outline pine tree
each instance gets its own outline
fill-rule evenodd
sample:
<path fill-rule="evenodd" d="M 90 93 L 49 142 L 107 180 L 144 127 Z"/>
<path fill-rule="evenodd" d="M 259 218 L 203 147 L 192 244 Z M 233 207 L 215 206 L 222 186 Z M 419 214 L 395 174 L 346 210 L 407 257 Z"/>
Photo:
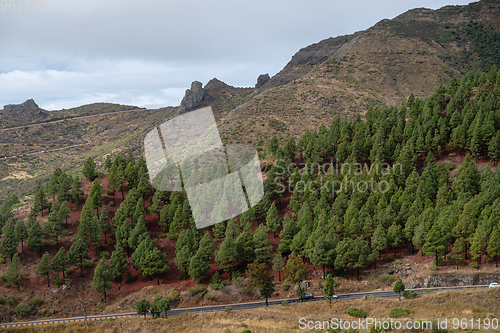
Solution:
<path fill-rule="evenodd" d="M 22 266 L 19 257 L 17 253 L 15 253 L 12 258 L 12 260 L 8 268 L 7 272 L 4 276 L 7 282 L 17 285 L 18 291 L 20 290 L 20 281 L 22 280 L 23 276 L 21 273 L 21 268 Z"/>
<path fill-rule="evenodd" d="M 24 241 L 27 240 L 28 236 L 28 231 L 25 224 L 23 220 L 19 220 L 16 222 L 15 229 L 15 238 L 19 241 L 21 242 L 22 247 L 22 251 L 24 254 Z"/>
<path fill-rule="evenodd" d="M 96 165 L 92 158 L 90 157 L 89 157 L 84 164 L 82 169 L 82 173 L 84 176 L 85 177 L 92 182 L 97 177 L 96 170 Z"/>
<path fill-rule="evenodd" d="M 269 239 L 267 234 L 262 226 L 258 227 L 253 236 L 253 241 L 255 245 L 255 254 L 257 261 L 262 263 L 266 263 L 272 258 L 271 251 L 274 249 Z"/>
<path fill-rule="evenodd" d="M 59 208 L 58 217 L 61 222 L 64 218 L 66 225 L 67 230 L 68 228 L 68 219 L 70 216 L 70 212 L 71 210 L 68 202 L 66 201 L 64 201 Z"/>
<path fill-rule="evenodd" d="M 325 299 L 327 299 L 330 301 L 330 305 L 332 299 L 335 294 L 335 288 L 340 285 L 339 284 L 338 282 L 334 280 L 331 274 L 328 274 L 327 278 L 326 278 L 324 290 Z"/>
<path fill-rule="evenodd" d="M 496 258 L 495 259 L 496 267 L 498 267 L 498 257 L 500 254 L 500 233 L 498 229 L 498 225 L 494 227 L 489 239 L 488 244 L 488 246 L 486 250 L 489 256 Z"/>
<path fill-rule="evenodd" d="M 439 264 L 438 259 L 439 254 L 444 252 L 446 249 L 446 242 L 438 225 L 434 224 L 428 235 L 427 234 L 426 243 L 423 245 L 422 252 L 426 254 L 435 254 L 435 262 L 436 268 Z"/>
<path fill-rule="evenodd" d="M 399 300 L 401 300 L 401 292 L 404 292 L 405 288 L 405 286 L 400 278 L 395 284 L 393 289 L 394 293 L 397 293 L 399 297 Z"/>
<path fill-rule="evenodd" d="M 231 277 L 232 275 L 232 268 L 236 263 L 237 258 L 236 257 L 235 240 L 231 237 L 226 237 L 220 245 L 215 257 L 215 261 L 220 268 L 224 269 L 228 269 Z"/>
<path fill-rule="evenodd" d="M 145 299 L 142 299 L 136 306 L 136 311 L 138 315 L 144 315 L 144 319 L 146 319 L 146 314 L 148 313 L 151 306 L 149 302 Z"/>
<path fill-rule="evenodd" d="M 380 256 L 380 255 L 387 245 L 387 239 L 386 237 L 385 232 L 381 224 L 379 224 L 374 233 L 372 238 L 371 239 L 371 246 L 372 250 L 374 250 L 378 251 L 379 255 Z"/>
<path fill-rule="evenodd" d="M 200 241 L 199 250 L 204 252 L 207 257 L 209 261 L 215 254 L 216 246 L 214 238 L 212 237 L 208 231 L 204 234 L 204 235 Z"/>
<path fill-rule="evenodd" d="M 83 267 L 91 267 L 92 265 L 88 258 L 89 258 L 88 247 L 82 239 L 78 239 L 75 243 L 72 244 L 68 253 L 68 256 L 75 266 L 80 267 L 80 276 L 83 276 Z"/>
<path fill-rule="evenodd" d="M 0 245 L 1 254 L 5 257 L 12 259 L 15 253 L 17 253 L 17 246 L 19 242 L 16 237 L 15 228 L 15 224 L 16 224 L 14 219 L 10 218 L 5 225 L 2 230 L 4 236 Z"/>
<path fill-rule="evenodd" d="M 206 255 L 203 251 L 197 251 L 195 255 L 191 258 L 188 273 L 194 282 L 196 279 L 200 279 L 200 280 L 204 277 L 206 272 L 210 269 L 210 264 Z"/>
<path fill-rule="evenodd" d="M 150 281 L 152 275 L 156 274 L 157 278 L 157 283 L 159 286 L 159 276 L 161 273 L 168 272 L 170 268 L 167 264 L 168 262 L 165 254 L 160 252 L 155 246 L 153 249 L 146 252 L 144 256 L 141 259 L 139 264 L 141 268 L 143 275 L 150 276 Z"/>
<path fill-rule="evenodd" d="M 113 272 L 109 264 L 104 261 L 104 259 L 101 259 L 95 269 L 94 272 L 92 287 L 97 293 L 102 293 L 104 297 L 104 302 L 107 302 L 106 295 L 107 291 L 111 289 L 112 283 L 112 276 Z"/>
<path fill-rule="evenodd" d="M 281 271 L 283 271 L 284 267 L 284 260 L 281 254 L 279 253 L 278 253 L 274 256 L 272 269 L 277 272 L 278 272 L 279 277 L 279 281 L 281 281 Z"/>
<path fill-rule="evenodd" d="M 35 191 L 34 206 L 34 208 L 36 212 L 41 211 L 43 217 L 43 210 L 49 207 L 45 192 L 41 184 L 41 182 L 38 182 L 37 187 Z"/>
<path fill-rule="evenodd" d="M 108 213 L 105 207 L 103 207 L 103 208 L 100 215 L 99 222 L 101 229 L 101 230 L 104 234 L 104 243 L 107 244 L 107 232 L 112 230 L 112 226 L 111 226 L 109 218 Z"/>
<path fill-rule="evenodd" d="M 180 248 L 177 248 L 176 251 L 175 263 L 179 269 L 180 273 L 178 277 L 180 279 L 186 279 L 188 275 L 189 266 L 191 261 L 192 255 L 192 251 L 189 246 L 190 245 L 186 244 Z"/>
<path fill-rule="evenodd" d="M 28 234 L 28 239 L 27 243 L 29 248 L 33 250 L 36 253 L 41 254 L 41 253 L 43 249 L 42 241 L 43 233 L 41 228 L 40 225 L 36 219 L 35 220 L 31 228 L 29 229 Z"/>
<path fill-rule="evenodd" d="M 130 256 L 129 249 L 129 242 L 131 230 L 128 220 L 126 220 L 117 226 L 115 234 L 116 240 L 116 242 L 120 244 L 123 248 L 127 247 L 127 256 Z"/>
<path fill-rule="evenodd" d="M 137 222 L 133 230 L 131 231 L 130 236 L 128 242 L 130 248 L 135 249 L 136 249 L 139 244 L 139 240 L 140 236 L 147 232 L 147 228 L 145 224 L 145 218 L 143 215 Z"/>
<path fill-rule="evenodd" d="M 122 279 L 123 271 L 128 268 L 128 264 L 127 257 L 120 243 L 116 243 L 115 248 L 111 255 L 110 261 L 110 265 L 112 268 L 112 274 L 114 278 L 119 278 L 119 283 L 121 284 L 122 283 Z"/>
<path fill-rule="evenodd" d="M 283 228 L 280 234 L 280 237 L 281 241 L 278 247 L 278 251 L 283 252 L 289 251 L 292 243 L 293 239 L 298 231 L 296 224 L 296 222 L 292 219 L 291 219 L 289 215 L 285 215 L 284 221 L 283 224 Z"/>
<path fill-rule="evenodd" d="M 54 203 L 53 202 L 48 218 L 47 222 L 44 227 L 45 229 L 45 236 L 47 240 L 51 240 L 51 244 L 58 244 L 59 237 L 63 235 L 63 229 L 59 218 L 59 214 Z"/>
<path fill-rule="evenodd" d="M 279 217 L 278 212 L 274 203 L 272 203 L 270 208 L 267 214 L 266 221 L 266 225 L 268 230 L 273 232 L 274 234 L 274 238 L 276 238 L 276 232 L 281 226 L 281 221 Z"/>
<path fill-rule="evenodd" d="M 153 250 L 154 246 L 153 242 L 150 236 L 149 232 L 144 233 L 139 239 L 139 244 L 135 251 L 132 255 L 131 257 L 131 261 L 133 266 L 136 270 L 139 270 L 141 266 L 140 263 L 142 259 L 148 252 Z"/>
<path fill-rule="evenodd" d="M 38 273 L 40 277 L 47 276 L 47 279 L 48 287 L 50 287 L 50 281 L 49 276 L 51 272 L 52 274 L 52 260 L 49 254 L 45 253 L 42 257 L 42 259 L 37 268 L 38 272 Z"/>
<path fill-rule="evenodd" d="M 84 193 L 81 189 L 82 188 L 82 184 L 80 180 L 77 176 L 75 176 L 72 183 L 70 196 L 71 200 L 71 202 L 77 204 L 78 206 L 83 199 Z"/>
<path fill-rule="evenodd" d="M 102 233 L 102 228 L 99 220 L 95 214 L 94 215 L 89 226 L 89 238 L 91 242 L 94 245 L 96 254 L 97 252 L 99 247 L 102 243 L 101 236 L 103 232 Z"/>
<path fill-rule="evenodd" d="M 63 280 L 65 277 L 65 271 L 69 268 L 70 264 L 70 262 L 67 254 L 65 248 L 61 247 L 56 254 L 53 259 L 53 271 L 56 272 L 62 272 L 63 276 Z"/>

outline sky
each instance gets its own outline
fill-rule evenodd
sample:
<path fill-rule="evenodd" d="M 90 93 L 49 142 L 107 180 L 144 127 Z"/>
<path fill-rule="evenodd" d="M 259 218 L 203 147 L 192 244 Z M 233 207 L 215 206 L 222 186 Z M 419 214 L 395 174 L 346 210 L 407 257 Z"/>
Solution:
<path fill-rule="evenodd" d="M 137 0 L 13 0 L 0 2 L 0 105 L 21 103 L 32 97 L 45 110 L 57 110 L 98 102 L 109 102 L 151 108 L 178 105 L 192 81 L 200 81 L 204 85 L 214 77 L 231 85 L 241 87 L 254 86 L 259 75 L 265 73 L 273 76 L 281 70 L 298 50 L 324 39 L 367 29 L 382 19 L 391 19 L 410 9 L 422 7 L 436 9 L 446 5 L 463 5 L 472 2 L 459 0 L 327 0 L 254 0 L 250 1 L 232 0 L 185 0 L 181 1 Z"/>

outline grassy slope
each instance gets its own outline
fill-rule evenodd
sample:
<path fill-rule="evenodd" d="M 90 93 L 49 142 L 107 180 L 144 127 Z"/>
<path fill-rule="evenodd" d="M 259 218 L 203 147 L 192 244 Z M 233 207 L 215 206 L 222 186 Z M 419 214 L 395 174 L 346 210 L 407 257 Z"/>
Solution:
<path fill-rule="evenodd" d="M 256 332 L 299 332 L 299 318 L 305 318 L 309 320 L 329 320 L 334 317 L 352 321 L 356 319 L 347 315 L 346 310 L 351 307 L 360 308 L 367 312 L 368 316 L 379 320 L 390 320 L 388 313 L 392 307 L 406 307 L 413 311 L 409 316 L 398 320 L 430 320 L 448 318 L 448 328 L 452 331 L 461 331 L 452 329 L 451 322 L 452 318 L 482 319 L 500 316 L 500 288 L 488 290 L 464 291 L 449 291 L 422 295 L 416 299 L 410 300 L 387 299 L 375 298 L 334 301 L 330 307 L 327 301 L 312 302 L 282 306 L 281 305 L 239 311 L 195 314 L 187 314 L 171 316 L 166 319 L 149 319 L 145 320 L 141 318 L 125 319 L 90 323 L 90 332 L 121 332 L 125 330 L 129 332 L 191 332 L 220 333 L 229 328 L 231 332 L 240 332 L 246 329 Z M 50 325 L 9 329 L 3 331 L 14 332 L 86 332 L 85 323 L 73 323 L 64 325 Z M 249 327 L 243 328 L 242 322 Z"/>

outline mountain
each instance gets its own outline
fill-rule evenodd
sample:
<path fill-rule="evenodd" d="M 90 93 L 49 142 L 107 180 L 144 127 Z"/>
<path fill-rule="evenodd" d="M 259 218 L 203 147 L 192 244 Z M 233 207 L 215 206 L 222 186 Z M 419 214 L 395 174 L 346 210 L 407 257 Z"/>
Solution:
<path fill-rule="evenodd" d="M 241 99 L 242 103 L 231 109 L 216 110 L 221 114 L 226 114 L 221 121 L 221 129 L 228 142 L 241 142 L 261 145 L 275 134 L 282 140 L 291 135 L 299 135 L 306 129 L 317 129 L 321 123 L 330 124 L 333 118 L 341 116 L 353 117 L 358 114 L 363 115 L 369 107 L 383 104 L 395 106 L 406 100 L 411 93 L 418 97 L 427 97 L 442 83 L 453 77 L 460 77 L 469 71 L 480 69 L 487 71 L 491 65 L 500 65 L 500 1 L 484 0 L 464 6 L 448 6 L 435 10 L 421 8 L 411 10 L 391 20 L 382 20 L 369 29 L 345 36 L 330 38 L 304 48 L 297 52 L 283 69 L 263 86 L 254 90 L 250 100 Z"/>

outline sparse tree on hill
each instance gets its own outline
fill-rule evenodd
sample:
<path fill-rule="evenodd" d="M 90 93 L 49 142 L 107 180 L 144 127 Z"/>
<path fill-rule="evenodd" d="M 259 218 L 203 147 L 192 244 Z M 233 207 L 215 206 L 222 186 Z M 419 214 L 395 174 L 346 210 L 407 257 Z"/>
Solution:
<path fill-rule="evenodd" d="M 104 261 L 102 258 L 99 263 L 94 270 L 94 274 L 92 288 L 97 292 L 103 294 L 104 298 L 104 302 L 106 302 L 106 295 L 107 291 L 111 289 L 112 283 L 112 270 L 109 264 Z"/>
<path fill-rule="evenodd" d="M 145 299 L 142 299 L 136 306 L 136 308 L 137 314 L 142 315 L 144 315 L 144 319 L 146 319 L 146 314 L 148 313 L 151 306 L 149 302 Z"/>
<path fill-rule="evenodd" d="M 63 280 L 65 277 L 65 271 L 69 268 L 70 264 L 70 262 L 67 254 L 65 248 L 61 247 L 56 254 L 53 259 L 53 270 L 56 272 L 62 272 L 63 276 Z"/>
<path fill-rule="evenodd" d="M 27 243 L 29 248 L 33 250 L 34 252 L 40 254 L 40 256 L 43 249 L 42 241 L 43 233 L 41 228 L 39 222 L 35 219 L 32 226 L 31 227 L 28 232 L 28 239 Z"/>
<path fill-rule="evenodd" d="M 94 181 L 94 180 L 97 176 L 96 169 L 96 165 L 92 158 L 90 157 L 89 157 L 84 164 L 82 170 L 82 174 L 90 181 Z"/>
<path fill-rule="evenodd" d="M 330 305 L 333 297 L 334 294 L 335 296 L 335 289 L 339 284 L 338 282 L 334 280 L 331 274 L 328 274 L 327 279 L 326 277 L 325 285 L 324 289 L 325 299 L 328 299 L 330 301 Z"/>
<path fill-rule="evenodd" d="M 112 273 L 114 278 L 119 278 L 119 282 L 121 285 L 123 272 L 128 267 L 128 263 L 127 258 L 122 246 L 121 247 L 120 243 L 116 243 L 115 248 L 116 249 L 112 252 L 110 260 L 110 264 L 112 268 Z"/>
<path fill-rule="evenodd" d="M 280 253 L 278 253 L 274 256 L 272 269 L 278 272 L 279 277 L 279 281 L 281 281 L 281 271 L 283 271 L 284 267 L 284 259 Z"/>
<path fill-rule="evenodd" d="M 70 248 L 68 255 L 70 259 L 74 264 L 75 266 L 80 267 L 80 276 L 83 276 L 83 267 L 91 267 L 92 263 L 87 259 L 89 258 L 88 247 L 82 239 L 78 239 Z"/>
<path fill-rule="evenodd" d="M 405 288 L 405 286 L 400 278 L 395 284 L 393 289 L 394 293 L 397 293 L 399 297 L 399 300 L 401 300 L 401 292 L 404 292 Z"/>
<path fill-rule="evenodd" d="M 21 242 L 22 247 L 22 251 L 24 254 L 24 241 L 27 240 L 28 236 L 28 231 L 25 224 L 23 220 L 17 220 L 15 227 L 15 236 L 17 240 Z"/>
<path fill-rule="evenodd" d="M 18 292 L 20 289 L 20 281 L 22 280 L 23 276 L 21 273 L 21 263 L 19 257 L 17 253 L 15 253 L 10 264 L 9 265 L 7 272 L 4 276 L 5 280 L 10 283 L 13 284 L 17 285 Z"/>
<path fill-rule="evenodd" d="M 42 259 L 37 268 L 38 272 L 38 273 L 40 277 L 47 276 L 47 279 L 48 287 L 50 287 L 50 281 L 49 276 L 51 272 L 52 274 L 52 260 L 49 254 L 45 253 L 42 257 Z"/>
<path fill-rule="evenodd" d="M 99 223 L 101 227 L 101 230 L 104 234 L 104 243 L 107 244 L 107 232 L 112 230 L 112 226 L 111 226 L 109 218 L 108 213 L 105 207 L 104 206 L 100 213 Z"/>
<path fill-rule="evenodd" d="M 64 201 L 61 205 L 58 212 L 59 216 L 59 220 L 62 221 L 64 218 L 66 225 L 67 230 L 68 228 L 68 219 L 70 216 L 70 212 L 71 210 L 68 202 L 66 201 Z"/>
<path fill-rule="evenodd" d="M 261 291 L 261 296 L 265 297 L 266 301 L 266 306 L 268 306 L 268 297 L 270 297 L 275 290 L 273 281 L 275 280 L 270 273 L 268 268 L 266 264 L 255 261 L 248 265 L 246 272 L 248 280 L 247 285 L 247 291 L 250 291 L 257 287 Z"/>
<path fill-rule="evenodd" d="M 281 226 L 281 220 L 278 214 L 278 212 L 274 203 L 272 203 L 270 208 L 267 214 L 266 221 L 266 225 L 268 230 L 273 232 L 274 236 L 275 239 L 276 237 L 276 232 Z"/>
<path fill-rule="evenodd" d="M 12 259 L 14 254 L 17 253 L 17 249 L 18 241 L 16 237 L 15 228 L 15 221 L 13 218 L 9 218 L 2 230 L 4 236 L 1 243 L 0 248 L 2 255 L 5 257 Z"/>

